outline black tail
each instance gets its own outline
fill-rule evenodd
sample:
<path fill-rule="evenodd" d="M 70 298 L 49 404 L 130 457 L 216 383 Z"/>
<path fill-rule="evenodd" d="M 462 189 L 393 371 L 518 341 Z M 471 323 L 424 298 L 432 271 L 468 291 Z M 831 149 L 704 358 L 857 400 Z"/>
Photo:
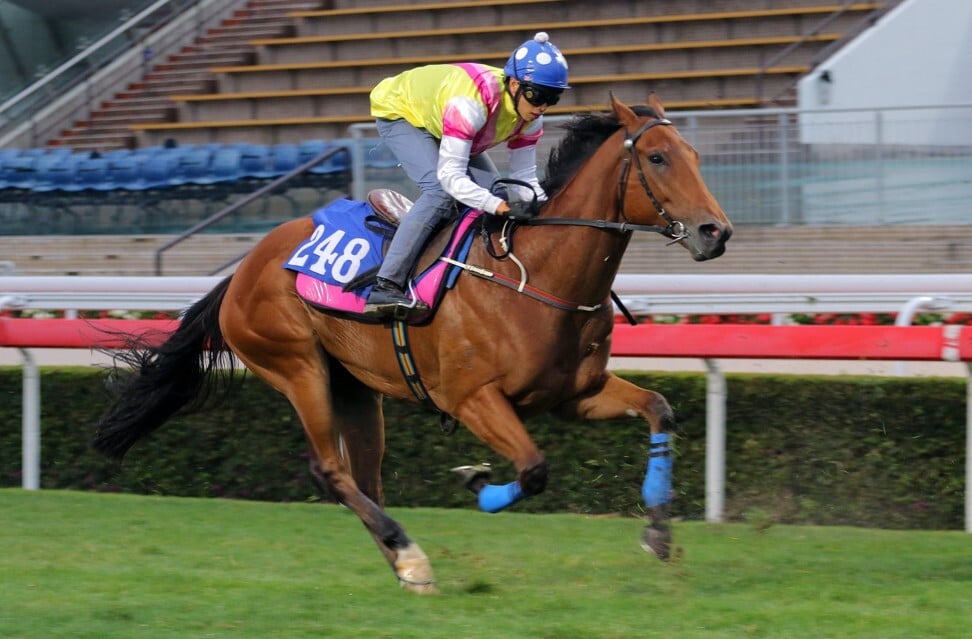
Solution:
<path fill-rule="evenodd" d="M 140 439 L 153 432 L 179 411 L 187 412 L 201 408 L 206 399 L 217 390 L 229 391 L 233 385 L 234 359 L 225 344 L 218 322 L 219 309 L 232 276 L 225 279 L 203 298 L 190 307 L 183 317 L 179 328 L 160 346 L 147 346 L 145 338 L 133 339 L 130 349 L 116 355 L 108 386 L 113 399 L 111 404 L 101 419 L 92 442 L 94 448 L 109 457 L 118 460 Z"/>

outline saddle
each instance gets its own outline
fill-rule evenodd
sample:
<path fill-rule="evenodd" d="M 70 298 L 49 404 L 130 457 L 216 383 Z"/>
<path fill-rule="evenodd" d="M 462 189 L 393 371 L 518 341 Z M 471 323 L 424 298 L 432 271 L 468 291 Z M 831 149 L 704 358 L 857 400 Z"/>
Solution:
<path fill-rule="evenodd" d="M 314 233 L 300 244 L 283 266 L 297 272 L 296 289 L 300 297 L 318 309 L 367 322 L 382 321 L 365 317 L 362 312 L 380 266 L 387 242 L 413 203 L 410 199 L 394 190 L 382 188 L 369 191 L 365 202 L 340 198 L 313 214 Z M 422 323 L 430 319 L 446 290 L 454 284 L 459 268 L 441 259 L 445 257 L 454 262 L 464 262 L 474 237 L 473 227 L 482 216 L 482 211 L 470 210 L 464 213 L 450 232 L 442 234 L 419 264 L 412 285 L 415 294 L 430 307 L 430 313 L 410 323 Z"/>
<path fill-rule="evenodd" d="M 396 227 L 400 224 L 401 219 L 412 207 L 413 203 L 410 199 L 394 190 L 385 188 L 369 190 L 366 198 L 368 203 L 375 212 L 386 221 Z"/>

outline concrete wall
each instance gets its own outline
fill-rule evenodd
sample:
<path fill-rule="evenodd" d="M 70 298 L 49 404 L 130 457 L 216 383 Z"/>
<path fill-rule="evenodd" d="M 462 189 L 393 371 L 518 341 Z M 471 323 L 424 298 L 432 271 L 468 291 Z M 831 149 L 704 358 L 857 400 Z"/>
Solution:
<path fill-rule="evenodd" d="M 77 46 L 83 40 L 89 43 L 119 24 L 120 11 L 126 6 L 135 7 L 145 0 L 99 0 L 95 2 L 39 0 L 21 0 L 16 3 L 0 1 L 0 96 L 9 96 L 37 80 L 44 71 L 49 71 L 78 52 Z M 59 7 L 64 8 L 61 13 L 53 10 Z"/>
<path fill-rule="evenodd" d="M 801 109 L 822 109 L 828 113 L 803 115 L 801 141 L 805 143 L 935 145 L 972 145 L 972 128 L 953 126 L 959 110 L 946 108 L 933 113 L 923 112 L 921 120 L 915 120 L 915 112 L 905 109 L 886 111 L 879 118 L 857 112 L 834 114 L 834 110 L 953 105 L 972 105 L 972 86 L 969 63 L 972 58 L 972 2 L 968 0 L 906 0 L 798 83 L 798 102 Z M 825 120 L 833 124 L 835 119 L 847 122 L 850 126 L 817 126 Z M 969 114 L 966 110 L 960 114 L 963 119 Z"/>

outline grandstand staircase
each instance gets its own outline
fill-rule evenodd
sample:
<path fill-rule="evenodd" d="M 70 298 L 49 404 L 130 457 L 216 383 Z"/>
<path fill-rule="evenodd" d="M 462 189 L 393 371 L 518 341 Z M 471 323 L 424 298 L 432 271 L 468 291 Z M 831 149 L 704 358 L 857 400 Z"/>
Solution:
<path fill-rule="evenodd" d="M 49 146 L 66 146 L 75 150 L 108 151 L 115 149 L 131 149 L 138 146 L 132 125 L 174 122 L 178 119 L 178 108 L 170 96 L 189 93 L 208 93 L 217 90 L 216 78 L 211 69 L 216 66 L 253 64 L 256 60 L 256 49 L 249 41 L 258 38 L 275 38 L 295 35 L 295 24 L 289 14 L 294 11 L 319 9 L 325 3 L 321 0 L 254 0 L 183 50 L 154 65 L 142 79 L 106 101 L 85 120 L 75 122 L 50 142 Z"/>

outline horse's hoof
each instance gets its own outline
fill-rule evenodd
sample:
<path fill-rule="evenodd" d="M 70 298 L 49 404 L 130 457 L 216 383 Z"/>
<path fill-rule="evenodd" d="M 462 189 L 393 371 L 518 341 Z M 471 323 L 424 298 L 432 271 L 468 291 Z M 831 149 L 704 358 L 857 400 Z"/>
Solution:
<path fill-rule="evenodd" d="M 670 557 L 671 532 L 668 526 L 656 526 L 650 524 L 645 527 L 642 533 L 640 543 L 643 550 L 653 554 L 663 561 L 668 561 Z"/>
<path fill-rule="evenodd" d="M 400 586 L 404 589 L 415 594 L 426 595 L 436 595 L 441 594 L 435 583 L 414 583 L 399 579 Z"/>
<path fill-rule="evenodd" d="M 438 594 L 439 592 L 435 584 L 435 578 L 428 558 L 417 544 L 413 543 L 399 551 L 394 566 L 396 575 L 402 588 L 418 594 Z"/>
<path fill-rule="evenodd" d="M 492 479 L 492 469 L 489 463 L 481 463 L 483 464 L 459 466 L 451 469 L 451 471 L 459 475 L 463 482 L 465 487 L 473 492 L 478 494 L 479 490 Z"/>

